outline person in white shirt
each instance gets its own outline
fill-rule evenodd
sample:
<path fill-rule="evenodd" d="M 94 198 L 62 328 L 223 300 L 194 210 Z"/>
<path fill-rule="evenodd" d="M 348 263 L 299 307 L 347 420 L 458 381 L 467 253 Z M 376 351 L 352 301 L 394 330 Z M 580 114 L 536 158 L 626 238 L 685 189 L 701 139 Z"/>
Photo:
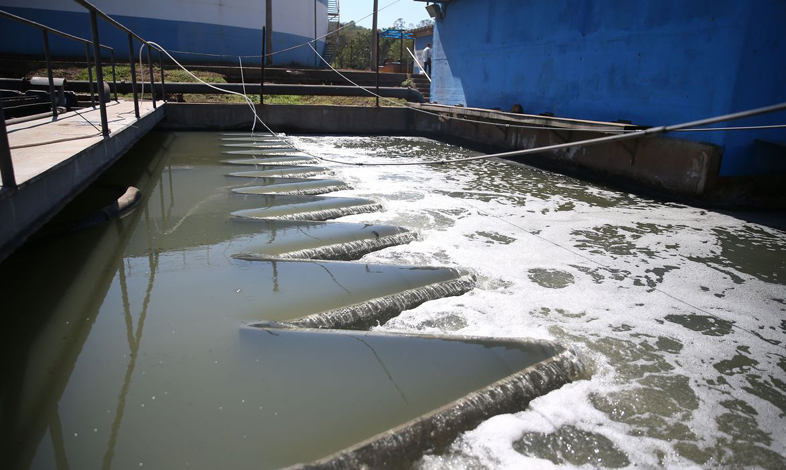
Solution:
<path fill-rule="evenodd" d="M 424 70 L 426 74 L 431 75 L 432 54 L 431 45 L 432 44 L 428 43 L 422 54 L 424 65 Z"/>

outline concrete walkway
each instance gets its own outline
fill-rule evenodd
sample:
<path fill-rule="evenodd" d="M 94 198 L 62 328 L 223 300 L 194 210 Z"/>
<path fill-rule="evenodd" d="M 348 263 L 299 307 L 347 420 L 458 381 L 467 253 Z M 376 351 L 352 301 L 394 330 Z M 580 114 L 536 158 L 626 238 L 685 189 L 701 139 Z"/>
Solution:
<path fill-rule="evenodd" d="M 98 107 L 64 113 L 54 121 L 49 117 L 11 125 L 7 127 L 9 141 L 17 184 L 16 188 L 0 187 L 0 262 L 28 237 L 44 224 L 160 121 L 165 115 L 166 105 L 160 101 L 156 110 L 150 102 L 140 103 L 140 119 L 135 118 L 133 101 L 112 101 L 107 106 L 110 135 L 105 140 L 100 133 L 100 111 Z"/>
<path fill-rule="evenodd" d="M 49 117 L 8 126 L 8 137 L 17 184 L 21 186 L 29 180 L 67 161 L 80 152 L 102 141 L 100 130 L 100 111 L 98 107 L 68 112 L 60 115 L 55 122 Z M 132 125 L 136 120 L 132 101 L 112 101 L 107 106 L 107 113 L 111 136 Z M 154 111 L 152 102 L 142 102 L 140 106 L 140 115 L 142 119 Z M 62 139 L 79 139 L 42 145 L 35 145 Z"/>

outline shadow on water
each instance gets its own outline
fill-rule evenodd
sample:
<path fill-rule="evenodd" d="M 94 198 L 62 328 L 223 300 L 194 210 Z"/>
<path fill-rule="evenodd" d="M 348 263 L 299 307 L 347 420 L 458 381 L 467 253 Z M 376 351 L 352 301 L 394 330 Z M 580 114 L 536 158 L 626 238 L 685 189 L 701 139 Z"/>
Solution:
<path fill-rule="evenodd" d="M 54 241 L 23 247 L 2 264 L 0 281 L 7 289 L 3 299 L 7 314 L 0 349 L 3 381 L 1 386 L 3 445 L 3 460 L 12 468 L 26 468 L 30 466 L 38 443 L 48 429 L 60 469 L 66 461 L 58 400 L 66 387 L 85 342 L 90 335 L 101 307 L 115 275 L 122 266 L 123 253 L 144 211 L 137 209 L 126 217 Z M 147 193 L 160 180 L 166 150 L 171 141 L 167 136 L 158 135 L 148 141 L 149 156 L 131 164 L 125 158 L 102 176 L 97 184 L 132 183 Z"/>

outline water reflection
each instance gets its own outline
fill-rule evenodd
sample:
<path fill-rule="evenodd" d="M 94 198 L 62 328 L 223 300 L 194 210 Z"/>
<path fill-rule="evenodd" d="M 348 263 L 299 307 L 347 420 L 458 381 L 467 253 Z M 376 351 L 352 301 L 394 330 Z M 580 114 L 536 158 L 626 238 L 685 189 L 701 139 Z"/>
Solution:
<path fill-rule="evenodd" d="M 143 212 L 137 209 L 127 217 L 46 243 L 22 248 L 4 263 L 0 272 L 0 282 L 9 288 L 4 296 L 5 307 L 16 315 L 9 315 L 0 348 L 3 378 L 0 395 L 3 403 L 3 460 L 11 468 L 27 468 L 33 466 L 38 444 L 48 428 L 57 468 L 68 468 L 59 400 L 65 391 L 86 343 L 94 331 L 102 305 L 123 262 L 123 253 Z M 171 144 L 171 138 L 159 136 L 152 143 L 158 151 L 150 153 L 151 157 L 128 168 L 113 168 L 101 178 L 100 183 L 132 182 L 144 192 L 151 190 L 158 182 L 163 168 L 165 151 Z M 40 266 L 48 266 L 46 273 L 35 272 L 36 283 L 31 276 L 18 276 Z M 130 316 L 125 314 L 129 302 L 123 301 L 125 324 L 130 328 Z M 37 290 L 44 285 L 47 294 L 43 296 Z M 127 328 L 127 334 L 130 339 L 132 332 Z"/>

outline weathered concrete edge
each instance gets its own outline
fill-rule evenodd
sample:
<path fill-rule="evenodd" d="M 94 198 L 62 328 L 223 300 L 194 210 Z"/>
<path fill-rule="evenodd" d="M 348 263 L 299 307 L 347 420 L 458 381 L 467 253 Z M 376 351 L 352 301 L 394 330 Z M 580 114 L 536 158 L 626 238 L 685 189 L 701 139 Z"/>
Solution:
<path fill-rule="evenodd" d="M 593 179 L 645 193 L 698 199 L 714 186 L 718 177 L 723 151 L 722 147 L 712 144 L 683 139 L 658 136 L 592 146 L 583 146 L 510 159 L 514 161 L 587 179 Z M 538 129 L 510 127 L 511 122 L 507 113 L 488 111 L 480 113 L 476 110 L 457 107 L 442 106 L 437 110 L 447 118 L 418 114 L 413 131 L 420 134 L 494 152 L 527 149 L 590 139 L 607 135 L 606 133 L 572 129 L 575 123 L 564 123 L 565 119 L 541 117 L 536 124 L 562 128 L 560 129 Z M 494 123 L 490 125 L 451 119 L 447 117 L 466 118 Z M 585 129 L 589 127 L 585 121 L 577 121 Z M 594 123 L 600 128 L 609 123 Z"/>
<path fill-rule="evenodd" d="M 408 468 L 426 453 L 443 451 L 462 433 L 475 428 L 484 421 L 496 415 L 521 411 L 534 399 L 582 377 L 586 369 L 576 352 L 554 342 L 521 340 L 521 343 L 561 351 L 547 359 L 422 416 L 336 453 L 308 464 L 299 464 L 288 468 L 293 469 L 344 469 L 367 468 Z"/>
<path fill-rule="evenodd" d="M 406 108 L 388 107 L 332 106 L 284 105 L 256 105 L 256 111 L 261 119 L 276 132 L 295 133 L 369 135 L 408 135 L 411 131 L 412 111 Z M 220 104 L 170 103 L 166 118 L 158 126 L 164 130 L 237 130 L 250 131 L 254 117 L 249 107 L 244 104 Z M 256 128 L 259 131 L 266 131 L 258 122 Z"/>
<path fill-rule="evenodd" d="M 47 171 L 25 182 L 15 189 L 4 189 L 0 194 L 0 218 L 3 222 L 0 226 L 0 262 L 4 259 L 15 249 L 63 208 L 70 201 L 124 154 L 139 140 L 162 120 L 166 114 L 167 105 L 162 105 L 140 119 L 132 126 L 128 126 L 112 134 L 110 138 L 96 143 Z"/>
<path fill-rule="evenodd" d="M 511 117 L 510 113 L 447 106 L 421 105 L 423 109 L 446 116 L 440 117 L 418 113 L 408 108 L 332 106 L 267 105 L 256 107 L 260 116 L 276 132 L 324 134 L 367 135 L 418 135 L 456 143 L 487 152 L 511 151 L 599 137 L 608 134 L 575 129 L 574 127 L 631 128 L 626 125 L 542 116 Z M 548 170 L 599 181 L 644 194 L 700 202 L 716 187 L 723 149 L 713 144 L 668 137 L 654 137 L 588 147 L 578 147 L 555 152 L 546 152 L 514 160 Z M 240 104 L 210 104 L 170 103 L 171 108 L 160 128 L 173 130 L 250 130 L 253 116 L 247 106 Z M 559 130 L 510 127 L 517 124 L 527 124 L 559 127 Z M 483 124 L 450 119 L 446 117 L 466 118 L 491 123 Z"/>

